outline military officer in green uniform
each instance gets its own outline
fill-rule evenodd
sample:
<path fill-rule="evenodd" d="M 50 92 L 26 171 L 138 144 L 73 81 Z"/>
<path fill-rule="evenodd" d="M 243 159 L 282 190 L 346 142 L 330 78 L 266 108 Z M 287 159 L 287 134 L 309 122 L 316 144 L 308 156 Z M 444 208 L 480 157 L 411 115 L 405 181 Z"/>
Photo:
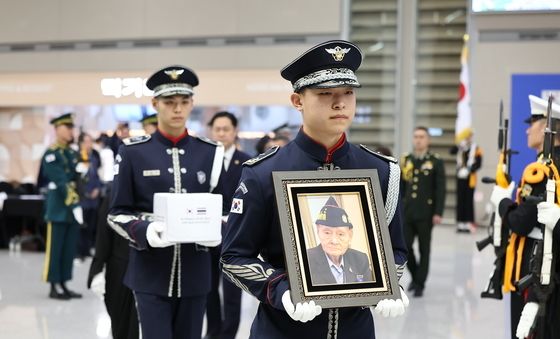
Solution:
<path fill-rule="evenodd" d="M 429 152 L 430 140 L 428 128 L 419 126 L 414 129 L 413 138 L 413 152 L 404 154 L 401 160 L 402 178 L 402 189 L 404 202 L 405 238 L 408 250 L 408 259 L 407 266 L 412 276 L 412 281 L 408 291 L 414 291 L 414 297 L 422 297 L 428 272 L 431 242 L 431 234 L 433 225 L 441 223 L 445 198 L 445 175 L 443 162 L 439 155 Z M 416 258 L 412 247 L 415 237 L 418 237 L 419 247 L 419 259 Z"/>
<path fill-rule="evenodd" d="M 49 121 L 55 127 L 56 142 L 50 146 L 43 156 L 41 164 L 44 175 L 48 181 L 45 212 L 45 219 L 47 223 L 47 231 L 46 252 L 43 279 L 51 284 L 49 297 L 54 299 L 65 300 L 73 298 L 81 298 L 81 295 L 68 289 L 65 283 L 72 278 L 72 268 L 80 226 L 83 222 L 83 213 L 79 204 L 79 196 L 76 190 L 76 186 L 79 176 L 80 166 L 78 162 L 77 152 L 69 147 L 73 139 L 73 117 L 71 113 L 66 113 Z"/>

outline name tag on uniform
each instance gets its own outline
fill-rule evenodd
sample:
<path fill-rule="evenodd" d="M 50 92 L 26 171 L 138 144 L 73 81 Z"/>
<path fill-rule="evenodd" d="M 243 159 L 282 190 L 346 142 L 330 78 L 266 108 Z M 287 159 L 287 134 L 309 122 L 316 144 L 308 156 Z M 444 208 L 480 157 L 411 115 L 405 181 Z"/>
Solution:
<path fill-rule="evenodd" d="M 160 176 L 160 170 L 144 170 L 143 172 L 143 176 L 146 177 L 156 176 Z"/>

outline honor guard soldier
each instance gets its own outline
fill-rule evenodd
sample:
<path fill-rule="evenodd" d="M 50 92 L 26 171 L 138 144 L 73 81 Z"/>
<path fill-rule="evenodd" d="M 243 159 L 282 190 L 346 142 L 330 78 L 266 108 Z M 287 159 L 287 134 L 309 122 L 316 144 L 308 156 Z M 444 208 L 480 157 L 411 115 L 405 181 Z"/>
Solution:
<path fill-rule="evenodd" d="M 408 252 L 408 259 L 407 266 L 412 276 L 412 282 L 409 287 L 408 291 L 414 291 L 414 296 L 418 297 L 422 296 L 428 274 L 431 244 L 431 234 L 433 226 L 440 223 L 443 212 L 445 199 L 445 174 L 443 162 L 439 155 L 431 153 L 429 149 L 430 140 L 427 128 L 419 126 L 414 129 L 413 136 L 414 153 L 404 154 L 401 160 L 403 185 L 404 215 L 404 230 Z M 412 246 L 416 237 L 418 237 L 419 247 L 419 261 L 415 257 Z"/>
<path fill-rule="evenodd" d="M 47 233 L 46 252 L 43 279 L 51 284 L 49 298 L 65 300 L 72 298 L 82 298 L 81 294 L 76 293 L 68 289 L 64 283 L 72 278 L 73 261 L 77 246 L 80 224 L 83 224 L 83 213 L 79 203 L 79 196 L 77 192 L 77 183 L 79 176 L 77 169 L 81 171 L 79 165 L 77 152 L 69 147 L 73 139 L 74 124 L 72 113 L 66 113 L 49 121 L 55 127 L 56 143 L 49 147 L 42 158 L 42 164 L 43 174 L 48 182 L 46 199 L 45 218 L 47 225 Z"/>
<path fill-rule="evenodd" d="M 142 127 L 147 135 L 150 135 L 156 132 L 158 126 L 157 117 L 157 113 L 153 113 L 155 114 L 150 114 L 143 117 L 140 121 L 142 125 Z"/>
<path fill-rule="evenodd" d="M 293 305 L 287 274 L 279 220 L 277 215 L 272 178 L 272 171 L 316 171 L 320 169 L 377 169 L 381 185 L 395 260 L 401 275 L 406 261 L 406 248 L 402 231 L 399 191 L 400 170 L 395 160 L 376 153 L 363 146 L 356 146 L 348 142 L 345 134 L 355 115 L 356 103 L 355 88 L 360 86 L 354 71 L 358 68 L 362 60 L 362 53 L 358 47 L 346 41 L 334 40 L 317 45 L 306 52 L 283 69 L 281 75 L 292 83 L 294 92 L 291 96 L 291 104 L 302 113 L 303 125 L 295 139 L 282 148 L 274 147 L 257 157 L 245 162 L 240 182 L 233 199 L 222 250 L 223 273 L 234 283 L 257 298 L 260 302 L 251 330 L 250 338 L 375 338 L 373 318 L 369 308 L 355 307 L 323 310 L 312 301 Z M 383 300 L 376 306 L 376 311 L 386 316 L 402 315 L 409 301 L 402 291 L 403 300 Z"/>
<path fill-rule="evenodd" d="M 545 172 L 546 165 L 541 162 L 545 141 L 544 135 L 547 115 L 547 102 L 543 99 L 530 95 L 531 116 L 524 121 L 530 126 L 526 130 L 528 147 L 535 150 L 537 154 L 537 161 L 525 166 L 517 194 L 515 203 L 511 198 L 515 184 L 513 180 L 506 189 L 495 184 L 490 200 L 502 218 L 503 226 L 511 231 L 506 254 L 504 273 L 503 290 L 511 293 L 510 313 L 512 338 L 526 338 L 533 327 L 539 306 L 529 293 L 530 287 L 520 291 L 516 283 L 531 273 L 531 263 L 537 243 L 543 239 L 541 224 L 551 228 L 558 234 L 556 225 L 559 207 L 555 204 L 547 202 L 536 204 L 530 197 L 542 198 L 546 193 L 547 176 Z M 558 290 L 549 299 L 546 311 L 542 310 L 538 313 L 545 316 L 538 321 L 537 331 L 540 338 L 557 338 L 560 334 L 560 324 L 555 319 L 560 302 Z M 553 163 L 557 167 L 560 160 L 560 133 L 554 136 Z M 560 106 L 552 104 L 552 118 L 556 120 L 560 117 Z M 553 267 L 553 272 L 558 280 L 559 269 Z M 554 235 L 554 242 L 558 241 L 558 236 Z"/>
<path fill-rule="evenodd" d="M 220 192 L 218 187 L 224 152 L 223 146 L 204 138 L 190 136 L 185 126 L 187 120 L 193 108 L 193 89 L 199 82 L 194 72 L 184 66 L 170 66 L 156 72 L 147 80 L 147 87 L 153 91 L 152 105 L 158 114 L 158 129 L 154 134 L 125 139 L 116 158 L 115 173 L 111 205 L 108 218 L 109 225 L 130 241 L 129 264 L 123 281 L 135 294 L 143 339 L 200 338 L 206 302 L 206 296 L 210 289 L 210 254 L 207 246 L 216 246 L 216 243 L 189 243 L 175 244 L 161 239 L 165 225 L 160 222 L 154 222 L 153 211 L 154 194 L 159 192 L 184 193 Z"/>

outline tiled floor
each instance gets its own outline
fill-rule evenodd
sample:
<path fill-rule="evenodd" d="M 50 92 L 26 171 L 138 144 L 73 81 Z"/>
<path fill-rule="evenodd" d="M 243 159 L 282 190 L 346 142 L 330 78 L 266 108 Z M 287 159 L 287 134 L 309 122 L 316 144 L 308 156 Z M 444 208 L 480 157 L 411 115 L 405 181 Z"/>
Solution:
<path fill-rule="evenodd" d="M 484 237 L 484 229 L 475 235 L 456 234 L 450 226 L 439 226 L 434 229 L 430 275 L 423 298 L 411 298 L 411 304 L 405 316 L 393 319 L 375 318 L 377 338 L 388 339 L 464 339 L 506 338 L 506 309 L 504 301 L 483 300 L 478 296 L 486 283 L 492 267 L 493 253 L 488 247 L 482 254 L 476 251 L 474 241 Z M 55 301 L 47 298 L 48 286 L 40 280 L 44 254 L 28 252 L 15 253 L 5 250 L 0 252 L 0 338 L 50 339 L 99 338 L 110 338 L 109 322 L 102 301 L 89 291 L 85 291 L 85 283 L 89 262 L 74 268 L 75 279 L 68 286 L 84 293 L 84 299 L 67 301 Z M 237 338 L 247 338 L 256 307 L 254 299 L 248 295 L 244 295 L 240 330 Z M 408 276 L 405 275 L 404 287 L 408 285 Z"/>

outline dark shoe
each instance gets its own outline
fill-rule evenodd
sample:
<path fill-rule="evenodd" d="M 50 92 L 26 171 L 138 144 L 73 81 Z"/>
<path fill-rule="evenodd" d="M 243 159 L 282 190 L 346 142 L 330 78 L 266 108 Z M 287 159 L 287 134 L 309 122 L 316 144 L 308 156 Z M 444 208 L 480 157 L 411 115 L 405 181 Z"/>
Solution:
<path fill-rule="evenodd" d="M 77 293 L 68 289 L 64 289 L 64 295 L 68 297 L 69 298 L 82 298 L 82 294 Z"/>
<path fill-rule="evenodd" d="M 64 294 L 69 298 L 82 298 L 82 294 L 77 293 L 71 290 L 66 287 L 65 283 L 60 284 L 60 285 Z"/>
<path fill-rule="evenodd" d="M 413 296 L 416 297 L 422 297 L 423 295 L 423 288 L 419 287 L 417 287 L 414 292 Z"/>
<path fill-rule="evenodd" d="M 53 299 L 62 300 L 69 300 L 70 298 L 70 297 L 63 293 L 60 293 L 54 289 L 51 289 L 50 293 L 49 294 L 49 298 Z"/>
<path fill-rule="evenodd" d="M 207 333 L 207 335 L 202 338 L 204 339 L 219 339 L 219 335 L 208 335 Z"/>
<path fill-rule="evenodd" d="M 409 292 L 414 290 L 417 289 L 418 286 L 414 281 L 410 283 L 407 289 L 408 292 L 409 290 Z"/>

